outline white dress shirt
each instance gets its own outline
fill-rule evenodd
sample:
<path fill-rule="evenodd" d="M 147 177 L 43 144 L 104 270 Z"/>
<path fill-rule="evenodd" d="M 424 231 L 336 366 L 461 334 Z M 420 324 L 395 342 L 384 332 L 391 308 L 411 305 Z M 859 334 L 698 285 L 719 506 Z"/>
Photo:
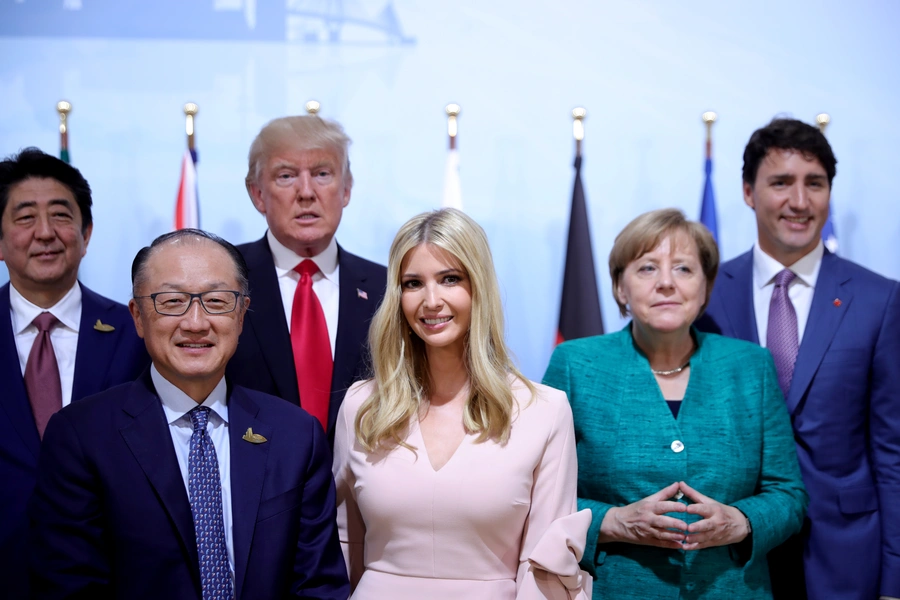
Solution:
<path fill-rule="evenodd" d="M 809 315 L 824 251 L 824 245 L 821 239 L 815 248 L 788 268 L 797 276 L 789 285 L 788 294 L 796 312 L 798 329 L 798 340 L 802 342 Z M 761 250 L 757 241 L 753 248 L 753 299 L 760 346 L 766 347 L 769 309 L 774 288 L 774 280 L 776 275 L 785 268 L 782 264 Z"/>
<path fill-rule="evenodd" d="M 234 576 L 233 524 L 230 485 L 230 452 L 226 380 L 223 378 L 200 406 L 211 408 L 206 430 L 215 447 L 221 483 L 223 517 L 228 558 L 232 581 Z M 194 429 L 189 412 L 197 407 L 197 403 L 159 373 L 154 364 L 151 368 L 151 377 L 164 411 L 188 498 L 189 498 L 189 466 L 190 440 Z"/>
<path fill-rule="evenodd" d="M 62 407 L 71 404 L 78 339 L 82 308 L 82 294 L 80 286 L 77 282 L 61 300 L 47 310 L 35 305 L 23 297 L 14 286 L 10 284 L 10 310 L 11 322 L 18 354 L 21 371 L 24 376 L 28 358 L 38 333 L 37 328 L 32 321 L 43 312 L 49 312 L 60 321 L 51 331 L 50 337 L 59 370 L 62 396 Z"/>
<path fill-rule="evenodd" d="M 295 293 L 301 275 L 293 270 L 302 260 L 313 260 L 319 268 L 319 272 L 313 276 L 313 289 L 320 302 L 324 313 L 329 336 L 332 358 L 334 358 L 339 309 L 339 273 L 337 241 L 333 238 L 326 249 L 322 253 L 310 259 L 304 259 L 280 243 L 269 230 L 266 235 L 273 257 L 287 323 L 290 332 L 293 303 Z"/>

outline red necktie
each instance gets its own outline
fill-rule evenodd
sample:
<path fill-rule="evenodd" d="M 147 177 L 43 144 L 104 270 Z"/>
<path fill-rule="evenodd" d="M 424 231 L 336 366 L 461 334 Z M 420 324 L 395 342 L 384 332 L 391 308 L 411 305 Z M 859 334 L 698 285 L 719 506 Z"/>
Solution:
<path fill-rule="evenodd" d="M 303 260 L 294 270 L 300 274 L 300 279 L 294 295 L 291 317 L 291 340 L 301 405 L 306 411 L 319 420 L 323 427 L 327 432 L 333 364 L 330 341 L 324 312 L 312 286 L 312 277 L 319 269 L 313 260 Z"/>
<path fill-rule="evenodd" d="M 62 407 L 62 395 L 59 370 L 51 341 L 50 331 L 58 322 L 57 318 L 48 312 L 43 312 L 34 319 L 33 324 L 39 329 L 28 358 L 24 375 L 24 381 L 39 435 L 42 438 L 48 422 L 51 416 Z"/>

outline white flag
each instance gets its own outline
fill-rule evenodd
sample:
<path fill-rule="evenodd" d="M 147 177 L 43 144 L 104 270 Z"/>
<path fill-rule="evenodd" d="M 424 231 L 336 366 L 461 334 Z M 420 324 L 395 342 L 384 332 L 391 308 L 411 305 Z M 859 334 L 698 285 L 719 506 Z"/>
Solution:
<path fill-rule="evenodd" d="M 446 208 L 456 208 L 462 210 L 462 204 L 460 178 L 459 171 L 459 155 L 457 149 L 451 149 L 448 154 L 446 166 L 444 188 L 441 207 Z"/>

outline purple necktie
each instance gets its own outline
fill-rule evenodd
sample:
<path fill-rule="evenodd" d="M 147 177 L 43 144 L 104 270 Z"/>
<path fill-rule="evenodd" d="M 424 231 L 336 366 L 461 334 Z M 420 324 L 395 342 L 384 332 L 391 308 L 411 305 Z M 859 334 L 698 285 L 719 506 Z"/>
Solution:
<path fill-rule="evenodd" d="M 799 348 L 798 328 L 796 312 L 788 294 L 789 285 L 797 276 L 787 268 L 777 274 L 775 278 L 775 286 L 770 303 L 768 319 L 767 338 L 767 346 L 773 356 L 778 375 L 779 384 L 786 399 L 790 388 Z"/>
<path fill-rule="evenodd" d="M 43 312 L 32 321 L 38 331 L 27 361 L 24 376 L 24 381 L 39 435 L 42 438 L 50 417 L 62 407 L 62 395 L 59 369 L 51 341 L 50 331 L 58 322 L 57 318 L 48 312 Z"/>

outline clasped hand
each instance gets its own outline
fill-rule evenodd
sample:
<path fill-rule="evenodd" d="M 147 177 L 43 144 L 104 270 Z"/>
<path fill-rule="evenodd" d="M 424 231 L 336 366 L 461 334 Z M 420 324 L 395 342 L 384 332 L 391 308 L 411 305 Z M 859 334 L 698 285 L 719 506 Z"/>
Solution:
<path fill-rule="evenodd" d="M 676 482 L 645 498 L 623 507 L 613 507 L 607 513 L 601 525 L 600 542 L 623 542 L 684 550 L 696 550 L 740 542 L 749 534 L 746 517 L 738 509 L 721 503 L 698 492 L 684 482 Z M 683 520 L 668 516 L 665 513 L 684 513 L 698 515 L 701 519 L 689 525 Z M 694 504 L 687 504 L 671 500 L 679 491 Z"/>

